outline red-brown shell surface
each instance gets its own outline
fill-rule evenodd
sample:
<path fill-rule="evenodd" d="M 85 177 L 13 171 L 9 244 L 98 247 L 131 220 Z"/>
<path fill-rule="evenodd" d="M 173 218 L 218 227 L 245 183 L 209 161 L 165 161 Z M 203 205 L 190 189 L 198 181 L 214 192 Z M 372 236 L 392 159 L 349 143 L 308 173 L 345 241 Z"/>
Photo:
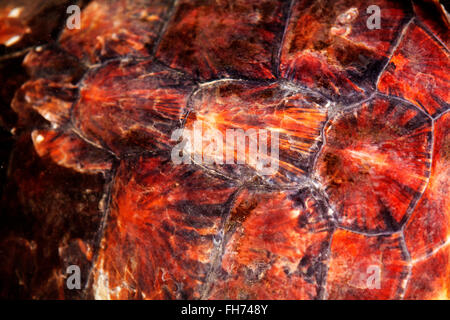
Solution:
<path fill-rule="evenodd" d="M 35 299 L 450 299 L 450 105 L 449 8 L 437 0 L 390 1 L 324 0 L 194 0 L 79 0 L 5 0 L 0 3 L 0 220 L 0 298 Z M 80 288 L 70 288 L 68 267 L 75 265 L 80 269 Z M 80 8 L 79 25 L 75 16 Z"/>

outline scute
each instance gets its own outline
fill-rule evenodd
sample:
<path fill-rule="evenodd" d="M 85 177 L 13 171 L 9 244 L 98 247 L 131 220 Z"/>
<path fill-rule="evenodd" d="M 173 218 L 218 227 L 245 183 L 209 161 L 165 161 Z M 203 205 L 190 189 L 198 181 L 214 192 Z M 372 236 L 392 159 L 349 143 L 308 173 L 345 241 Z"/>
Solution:
<path fill-rule="evenodd" d="M 450 108 L 450 76 L 447 71 L 450 69 L 449 51 L 413 22 L 407 29 L 403 38 L 393 55 L 385 71 L 381 76 L 378 87 L 381 92 L 401 97 L 416 105 L 433 116 L 437 116 Z"/>
<path fill-rule="evenodd" d="M 401 236 L 397 234 L 386 236 L 367 236 L 344 230 L 338 230 L 333 235 L 331 246 L 330 260 L 327 283 L 327 299 L 398 299 L 402 298 L 407 283 L 409 268 L 407 261 L 407 255 L 402 245 Z"/>
<path fill-rule="evenodd" d="M 428 117 L 413 107 L 397 100 L 381 97 L 377 97 L 356 108 L 339 115 L 329 123 L 325 131 L 326 142 L 317 163 L 317 172 L 337 213 L 341 225 L 354 230 L 374 233 L 399 230 L 424 189 L 429 175 L 432 137 L 432 122 Z"/>
<path fill-rule="evenodd" d="M 449 196 L 450 188 L 450 113 L 446 113 L 435 122 L 433 157 L 431 169 L 431 175 L 426 189 L 415 209 L 405 229 L 405 239 L 409 250 L 413 259 L 417 259 L 425 256 L 430 253 L 436 248 L 450 241 L 450 200 Z"/>
<path fill-rule="evenodd" d="M 376 5 L 382 9 L 382 31 L 375 29 L 370 30 L 366 25 L 370 15 L 367 13 L 368 3 L 364 1 L 354 0 L 322 0 L 318 1 L 300 0 L 293 2 L 293 7 L 282 48 L 280 62 L 280 68 L 281 76 L 294 81 L 309 88 L 317 90 L 332 98 L 347 102 L 355 101 L 374 90 L 376 78 L 383 67 L 395 42 L 407 20 L 411 18 L 411 8 L 407 1 L 389 1 L 383 0 L 371 1 L 369 5 Z"/>
<path fill-rule="evenodd" d="M 222 1 L 208 0 L 182 0 L 177 7 L 168 28 L 163 37 L 157 52 L 157 58 L 173 68 L 182 69 L 197 78 L 204 80 L 227 77 L 262 79 L 271 79 L 275 77 L 273 64 L 277 55 L 277 47 L 281 40 L 285 18 L 288 7 L 288 1 L 276 0 L 240 0 L 234 1 L 226 0 Z"/>
<path fill-rule="evenodd" d="M 445 2 L 440 3 L 439 1 L 429 0 L 414 0 L 413 3 L 416 16 L 416 20 L 422 25 L 429 30 L 428 32 L 434 35 L 441 42 L 448 48 L 450 47 L 450 33 L 447 31 L 450 27 L 450 20 L 448 12 L 449 8 L 445 4 Z"/>
<path fill-rule="evenodd" d="M 51 81 L 41 77 L 40 79 L 27 81 L 16 93 L 11 105 L 12 109 L 19 114 L 19 123 L 25 125 L 29 122 L 34 121 L 33 116 L 37 111 L 44 119 L 57 125 L 62 125 L 70 121 L 70 110 L 77 97 L 77 87 L 69 83 Z"/>
<path fill-rule="evenodd" d="M 327 100 L 322 97 L 277 83 L 258 83 L 249 81 L 223 80 L 203 86 L 193 94 L 191 101 L 191 110 L 186 120 L 185 129 L 191 130 L 191 134 L 195 134 L 196 124 L 201 129 L 204 147 L 201 154 L 199 150 L 194 149 L 191 156 L 202 155 L 203 161 L 202 165 L 235 179 L 251 181 L 257 174 L 271 184 L 287 185 L 298 184 L 310 174 L 314 158 L 318 151 L 322 141 L 321 133 L 327 119 Z M 275 168 L 274 172 L 258 170 L 250 158 L 255 157 L 249 150 L 249 138 L 257 140 L 259 148 L 266 142 L 267 156 L 261 155 L 260 160 L 265 161 L 268 167 Z M 206 149 L 216 131 L 220 132 L 223 137 L 223 149 L 213 153 Z M 238 164 L 238 154 L 241 143 L 246 143 L 246 157 L 245 165 Z M 243 134 L 247 134 L 247 140 L 243 142 L 237 138 L 230 139 L 227 135 L 228 129 L 237 134 L 239 129 Z M 262 138 L 260 130 L 267 130 L 267 139 Z M 227 154 L 233 155 L 231 163 L 227 162 Z M 205 164 L 209 158 L 215 162 L 211 164 Z M 252 128 L 255 133 L 249 133 Z"/>
<path fill-rule="evenodd" d="M 90 72 L 83 81 L 80 91 L 80 97 L 73 110 L 73 123 L 83 134 L 87 138 L 119 155 L 124 155 L 144 151 L 169 150 L 169 146 L 176 142 L 170 142 L 171 132 L 181 125 L 182 120 L 187 110 L 187 101 L 193 86 L 192 81 L 182 74 L 167 68 L 150 60 L 139 61 L 135 60 L 116 60 L 108 63 Z"/>
<path fill-rule="evenodd" d="M 171 7 L 173 1 L 149 0 L 94 0 L 83 11 L 81 18 L 81 28 L 65 29 L 59 39 L 62 47 L 76 56 L 87 64 L 94 64 L 106 59 L 129 55 L 140 57 L 150 56 L 152 46 L 156 41 Z"/>
<path fill-rule="evenodd" d="M 0 267 L 0 280 L 3 284 L 0 290 L 1 297 L 16 297 L 22 299 L 79 299 L 91 296 L 80 290 L 69 290 L 66 285 L 64 272 L 69 265 L 75 264 L 80 266 L 82 283 L 87 281 L 96 249 L 98 231 L 102 222 L 103 213 L 99 206 L 104 196 L 104 185 L 108 182 L 102 174 L 81 173 L 60 166 L 48 157 L 41 158 L 35 151 L 29 133 L 19 136 L 12 154 L 12 159 L 8 174 L 8 181 L 1 196 L 1 219 L 7 223 L 2 224 L 0 246 L 3 262 Z"/>

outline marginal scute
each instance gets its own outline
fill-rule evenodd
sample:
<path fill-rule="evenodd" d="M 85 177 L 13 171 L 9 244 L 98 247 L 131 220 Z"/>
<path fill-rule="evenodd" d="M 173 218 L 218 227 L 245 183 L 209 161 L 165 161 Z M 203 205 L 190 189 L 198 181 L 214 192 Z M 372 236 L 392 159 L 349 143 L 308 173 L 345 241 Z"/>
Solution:
<path fill-rule="evenodd" d="M 431 168 L 431 175 L 426 189 L 415 209 L 405 229 L 405 239 L 412 258 L 415 259 L 425 256 L 441 245 L 449 241 L 450 237 L 450 183 L 449 179 L 450 175 L 450 113 L 446 113 L 435 122 L 434 135 L 433 160 Z"/>
<path fill-rule="evenodd" d="M 228 182 L 209 176 L 195 165 L 186 165 L 174 166 L 170 161 L 160 158 L 140 158 L 122 162 L 118 170 L 112 194 L 111 211 L 105 237 L 94 271 L 94 289 L 96 298 L 105 298 L 184 299 L 195 299 L 200 297 L 205 282 L 215 260 L 216 242 L 222 226 L 229 199 L 237 188 Z"/>
<path fill-rule="evenodd" d="M 23 66 L 29 78 L 15 93 L 13 101 L 11 103 L 11 107 L 18 115 L 18 121 L 17 126 L 22 127 L 28 125 L 36 125 L 42 121 L 34 115 L 37 113 L 52 124 L 54 126 L 61 126 L 67 124 L 70 120 L 70 114 L 73 103 L 77 100 L 78 94 L 78 87 L 75 83 L 80 79 L 85 70 L 78 60 L 60 48 L 56 45 L 38 46 L 27 53 L 23 60 Z"/>
<path fill-rule="evenodd" d="M 82 83 L 80 90 L 80 97 L 73 110 L 73 123 L 87 139 L 112 151 L 118 155 L 123 155 L 147 151 L 169 151 L 171 144 L 176 144 L 170 138 L 173 131 L 180 126 L 187 109 L 187 101 L 193 88 L 193 83 L 182 74 L 150 61 L 116 60 L 90 71 Z"/>
<path fill-rule="evenodd" d="M 273 64 L 277 54 L 277 48 L 281 41 L 288 1 L 274 0 L 242 0 L 234 1 L 226 0 L 222 1 L 208 0 L 183 0 L 178 2 L 177 8 L 163 37 L 156 56 L 171 67 L 184 70 L 196 77 L 206 81 L 216 78 L 228 77 L 273 79 L 275 77 Z"/>
<path fill-rule="evenodd" d="M 395 95 L 406 99 L 419 107 L 432 116 L 436 116 L 450 108 L 450 74 L 447 72 L 450 68 L 450 60 L 449 51 L 445 49 L 423 30 L 415 24 L 411 24 L 381 77 L 378 87 L 380 91 L 391 95 Z"/>
<path fill-rule="evenodd" d="M 387 60 L 391 50 L 405 23 L 411 16 L 411 7 L 406 1 L 396 1 L 376 0 L 369 3 L 357 0 L 323 0 L 319 1 L 299 0 L 294 4 L 282 47 L 280 63 L 281 76 L 297 82 L 312 89 L 318 90 L 330 97 L 346 102 L 358 100 L 368 92 L 373 91 L 375 87 L 376 78 Z M 369 29 L 367 25 L 370 15 L 367 11 L 368 5 L 377 5 L 382 10 L 380 29 Z"/>
<path fill-rule="evenodd" d="M 35 112 L 39 113 L 43 118 L 52 123 L 59 126 L 68 123 L 70 119 L 70 110 L 77 97 L 77 87 L 69 83 L 60 82 L 56 82 L 46 79 L 28 80 L 16 93 L 11 105 L 12 109 L 19 115 L 19 125 L 27 123 L 34 119 L 33 114 Z"/>
<path fill-rule="evenodd" d="M 395 100 L 377 97 L 354 109 L 346 112 L 333 119 L 326 129 L 326 142 L 317 163 L 317 173 L 329 196 L 330 200 L 338 215 L 340 224 L 346 228 L 373 233 L 399 230 L 406 220 L 408 215 L 424 190 L 429 175 L 431 153 L 432 129 L 431 120 L 414 107 Z"/>
<path fill-rule="evenodd" d="M 112 157 L 105 151 L 97 148 L 87 143 L 74 133 L 69 131 L 65 132 L 59 132 L 55 130 L 34 130 L 32 133 L 32 139 L 36 151 L 40 157 L 50 157 L 56 163 L 61 166 L 72 169 L 81 173 L 92 173 L 105 172 L 111 169 L 112 165 Z"/>

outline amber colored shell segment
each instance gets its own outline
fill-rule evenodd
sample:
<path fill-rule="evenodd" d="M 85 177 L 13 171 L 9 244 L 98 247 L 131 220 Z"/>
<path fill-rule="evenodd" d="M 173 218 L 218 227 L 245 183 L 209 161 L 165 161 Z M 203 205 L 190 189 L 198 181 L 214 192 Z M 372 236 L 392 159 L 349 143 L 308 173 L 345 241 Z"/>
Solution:
<path fill-rule="evenodd" d="M 343 230 L 337 230 L 333 236 L 331 246 L 331 253 L 326 287 L 327 299 L 350 300 L 356 299 L 360 300 L 391 299 L 398 299 L 402 297 L 406 283 L 409 269 L 406 261 L 406 255 L 401 244 L 401 236 L 397 234 L 386 236 L 367 236 Z"/>
<path fill-rule="evenodd" d="M 39 113 L 42 117 L 56 125 L 61 125 L 67 123 L 70 119 L 70 110 L 77 97 L 77 87 L 71 84 L 53 81 L 45 79 L 28 80 L 16 93 L 11 105 L 13 110 L 19 115 L 20 124 L 23 124 L 30 120 L 34 111 Z"/>
<path fill-rule="evenodd" d="M 234 1 L 226 0 L 222 1 L 208 0 L 181 0 L 178 4 L 167 30 L 163 37 L 156 56 L 171 67 L 184 70 L 196 77 L 205 80 L 222 77 L 257 78 L 270 79 L 274 78 L 273 64 L 277 55 L 277 48 L 281 41 L 288 1 L 272 0 L 242 0 Z"/>
<path fill-rule="evenodd" d="M 226 230 L 230 230 L 223 248 L 223 255 L 220 266 L 220 271 L 214 279 L 209 297 L 211 299 L 316 299 L 321 293 L 325 278 L 327 266 L 327 251 L 329 246 L 331 225 L 326 207 L 323 202 L 308 191 L 299 192 L 287 191 L 244 191 L 237 198 L 231 211 Z"/>
<path fill-rule="evenodd" d="M 378 0 L 369 2 L 356 0 L 322 0 L 318 1 L 300 0 L 294 2 L 281 53 L 280 66 L 281 76 L 295 81 L 310 88 L 319 90 L 331 97 L 339 99 L 350 100 L 358 99 L 366 90 L 373 90 L 378 74 L 389 56 L 390 51 L 394 44 L 405 22 L 411 15 L 411 9 L 407 2 Z M 366 13 L 369 5 L 377 5 L 381 10 L 381 22 L 380 29 L 368 29 L 367 22 L 372 14 Z"/>
<path fill-rule="evenodd" d="M 0 4 L 0 46 L 7 51 L 21 49 L 27 46 L 35 45 L 39 43 L 50 41 L 55 38 L 60 26 L 61 19 L 65 16 L 67 7 L 71 4 L 71 0 L 35 0 L 31 1 L 23 0 L 2 0 Z"/>
<path fill-rule="evenodd" d="M 429 174 L 431 151 L 432 129 L 431 120 L 418 110 L 398 101 L 377 97 L 356 109 L 352 109 L 332 120 L 326 130 L 326 142 L 317 163 L 317 171 L 343 226 L 356 230 L 371 232 L 392 231 L 400 229 L 410 211 L 424 190 Z"/>
<path fill-rule="evenodd" d="M 381 92 L 402 97 L 415 104 L 433 116 L 434 116 L 450 108 L 450 76 L 448 72 L 450 69 L 450 62 L 449 51 L 437 42 L 428 34 L 422 29 L 415 24 L 411 24 L 380 79 L 378 87 Z"/>
<path fill-rule="evenodd" d="M 450 237 L 450 183 L 449 179 L 450 175 L 450 113 L 446 113 L 435 122 L 435 126 L 433 154 L 433 161 L 431 169 L 431 175 L 426 189 L 407 225 L 405 229 L 405 239 L 412 258 L 415 259 L 422 257 L 430 253 L 439 246 L 449 241 Z"/>
<path fill-rule="evenodd" d="M 297 90 L 293 90 L 281 84 L 276 83 L 268 84 L 255 83 L 247 81 L 233 81 L 223 80 L 200 88 L 192 97 L 192 110 L 188 116 L 185 128 L 190 130 L 195 136 L 196 124 L 201 122 L 204 148 L 202 148 L 202 160 L 212 156 L 205 151 L 209 142 L 213 140 L 213 134 L 207 130 L 215 130 L 221 133 L 223 140 L 223 147 L 215 153 L 226 165 L 207 165 L 226 175 L 237 177 L 241 180 L 245 175 L 243 167 L 257 168 L 249 157 L 256 157 L 254 152 L 249 151 L 250 143 L 248 138 L 245 143 L 245 153 L 246 159 L 244 164 L 234 165 L 227 162 L 227 153 L 232 155 L 232 163 L 237 164 L 242 158 L 237 154 L 242 146 L 237 138 L 227 138 L 227 130 L 234 134 L 240 131 L 244 134 L 255 139 L 258 149 L 265 145 L 267 150 L 257 159 L 263 161 L 274 170 L 261 173 L 269 180 L 278 183 L 288 183 L 298 181 L 305 177 L 310 171 L 313 159 L 319 149 L 322 139 L 321 132 L 327 118 L 326 100 Z M 267 139 L 261 137 L 262 129 L 267 131 Z M 196 148 L 191 153 L 201 153 Z M 252 137 L 251 130 L 255 130 Z"/>
<path fill-rule="evenodd" d="M 167 17 L 172 1 L 136 0 L 94 0 L 81 12 L 81 19 L 80 28 L 65 28 L 60 38 L 62 47 L 87 63 L 96 63 L 106 58 L 110 58 L 129 55 L 138 56 L 149 56 L 151 48 L 155 42 Z"/>
<path fill-rule="evenodd" d="M 71 131 L 65 132 L 59 132 L 55 130 L 34 130 L 32 133 L 32 138 L 35 149 L 39 156 L 44 158 L 49 157 L 56 163 L 64 167 L 69 168 L 82 173 L 91 173 L 102 172 L 110 170 L 112 166 L 112 158 L 108 153 L 89 144 L 83 140 Z"/>
<path fill-rule="evenodd" d="M 412 268 L 410 278 L 404 299 L 419 300 L 450 300 L 450 246 L 447 244 L 446 246 L 441 248 L 428 257 L 415 262 Z"/>
<path fill-rule="evenodd" d="M 216 249 L 216 238 L 223 225 L 223 217 L 230 197 L 237 189 L 225 181 L 209 176 L 195 166 L 187 165 L 174 166 L 170 161 L 154 158 L 141 158 L 122 163 L 118 170 L 112 194 L 111 210 L 107 229 L 94 271 L 94 289 L 96 298 L 129 299 L 133 298 L 156 299 L 190 299 L 199 298 L 214 260 Z"/>
<path fill-rule="evenodd" d="M 181 125 L 181 120 L 186 111 L 187 100 L 192 88 L 192 82 L 184 78 L 182 74 L 149 61 L 121 60 L 123 61 L 113 61 L 97 69 L 93 69 L 85 78 L 80 89 L 80 98 L 73 111 L 73 121 L 76 127 L 90 140 L 111 150 L 120 155 L 144 151 L 150 151 L 167 149 L 170 142 L 171 134 L 176 127 Z"/>

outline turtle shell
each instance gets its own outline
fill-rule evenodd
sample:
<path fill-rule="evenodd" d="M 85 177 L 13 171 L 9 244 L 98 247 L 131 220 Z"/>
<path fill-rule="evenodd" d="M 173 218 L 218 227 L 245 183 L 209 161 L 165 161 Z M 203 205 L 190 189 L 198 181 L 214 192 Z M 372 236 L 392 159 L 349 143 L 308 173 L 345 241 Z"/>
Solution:
<path fill-rule="evenodd" d="M 41 13 L 60 14 L 73 1 L 35 1 L 37 10 L 28 10 L 20 0 L 7 0 L 0 8 L 6 24 L 0 28 L 1 67 L 9 89 L 1 94 L 3 138 L 13 147 L 1 157 L 9 160 L 2 200 L 4 226 L 0 246 L 5 262 L 0 271 L 5 284 L 0 292 L 3 297 L 129 299 L 448 299 L 450 295 L 450 98 L 448 9 L 436 0 L 407 2 L 382 0 L 365 1 L 347 0 L 226 0 L 222 1 L 104 0 L 81 1 L 81 28 L 48 25 Z M 252 132 L 240 142 L 245 146 L 271 132 L 268 142 L 278 148 L 265 153 L 265 162 L 276 163 L 278 168 L 264 175 L 249 146 L 241 163 L 227 134 L 239 131 Z M 65 286 L 67 266 L 76 264 L 82 269 L 83 290 L 73 291 Z M 380 9 L 380 28 L 370 27 L 374 5 Z M 181 141 L 193 142 L 190 148 L 176 149 Z M 199 142 L 195 140 L 196 129 L 204 134 Z M 179 150 L 183 161 L 172 160 Z M 233 161 L 223 163 L 224 154 Z"/>

